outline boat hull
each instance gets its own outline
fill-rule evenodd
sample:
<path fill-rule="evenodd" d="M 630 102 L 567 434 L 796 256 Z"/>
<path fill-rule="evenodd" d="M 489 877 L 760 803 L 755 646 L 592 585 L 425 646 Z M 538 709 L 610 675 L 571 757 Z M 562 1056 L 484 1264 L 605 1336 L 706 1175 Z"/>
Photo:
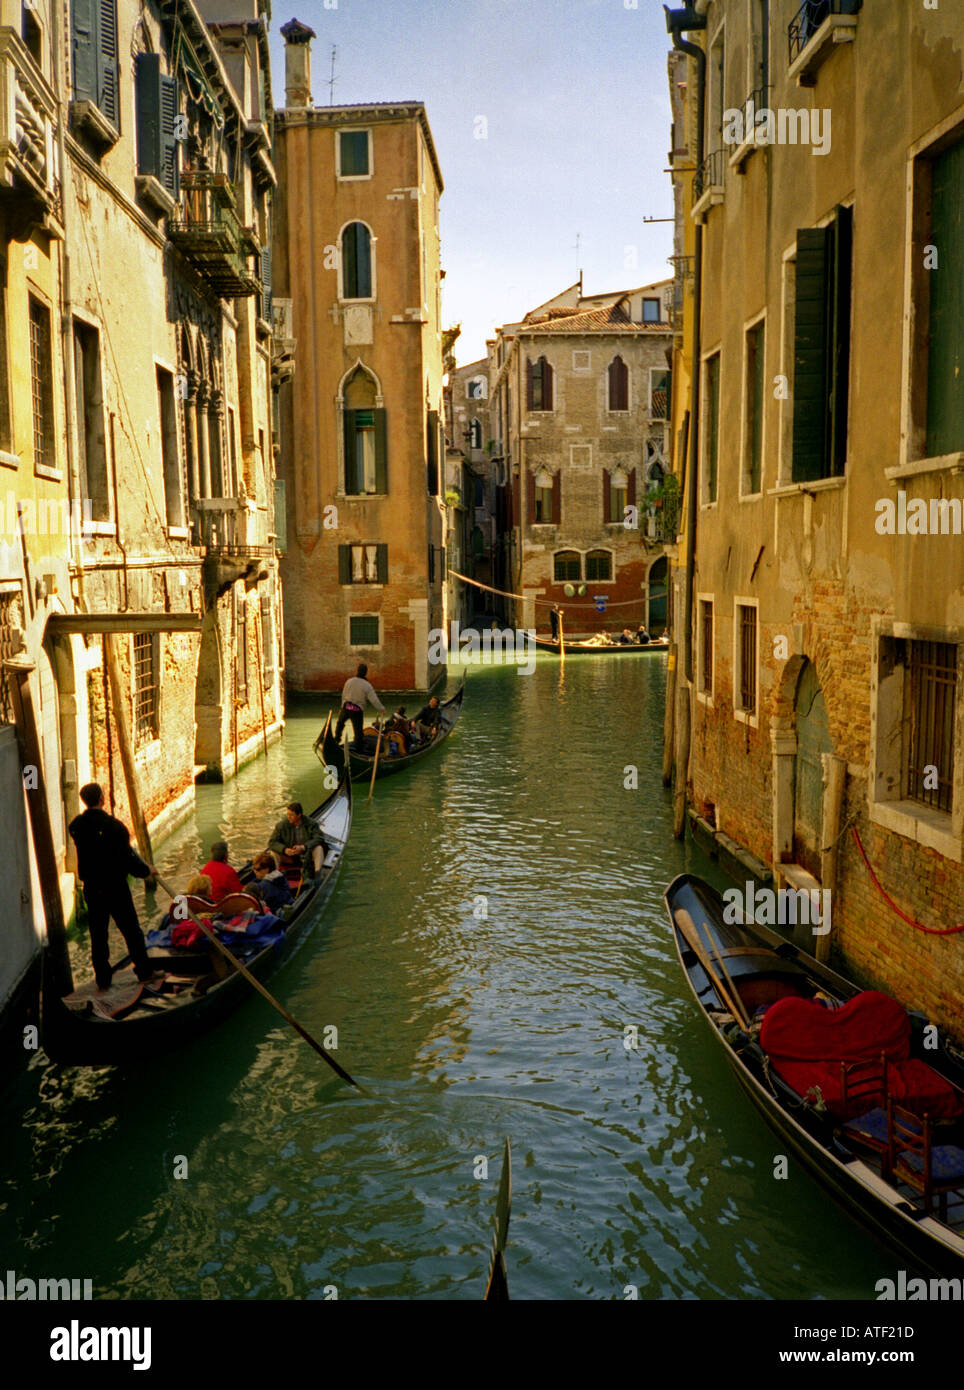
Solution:
<path fill-rule="evenodd" d="M 668 652 L 670 643 L 659 640 L 645 644 L 628 644 L 596 645 L 565 639 L 565 656 L 624 656 L 632 654 L 639 655 L 646 653 Z M 537 650 L 559 655 L 560 649 L 559 642 L 552 639 L 538 636 L 534 639 Z"/>

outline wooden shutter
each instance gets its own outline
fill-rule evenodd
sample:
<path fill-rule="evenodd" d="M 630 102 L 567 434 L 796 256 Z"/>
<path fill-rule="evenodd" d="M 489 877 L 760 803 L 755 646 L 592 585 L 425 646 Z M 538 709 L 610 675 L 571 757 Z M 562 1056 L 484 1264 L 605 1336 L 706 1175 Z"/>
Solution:
<path fill-rule="evenodd" d="M 261 276 L 262 284 L 261 307 L 261 316 L 264 321 L 270 323 L 271 319 L 272 277 L 271 250 L 270 246 L 264 246 L 261 251 Z"/>
<path fill-rule="evenodd" d="M 434 546 L 430 544 L 427 551 L 428 569 L 428 583 L 432 585 L 435 581 L 435 550 Z"/>
<path fill-rule="evenodd" d="M 561 524 L 561 470 L 556 472 L 553 478 L 551 504 L 551 518 L 552 524 L 557 526 Z"/>
<path fill-rule="evenodd" d="M 521 498 L 521 473 L 516 473 L 513 479 L 512 486 L 512 502 L 514 514 L 511 520 L 513 525 L 520 524 L 522 519 Z"/>
<path fill-rule="evenodd" d="M 362 490 L 364 480 L 360 475 L 357 441 L 357 411 L 345 409 L 344 414 L 345 487 L 346 494 L 357 496 Z"/>
<path fill-rule="evenodd" d="M 835 221 L 832 228 L 833 281 L 831 336 L 829 423 L 829 473 L 835 474 L 843 471 L 846 460 L 849 394 L 853 210 L 848 207 L 838 207 Z"/>
<path fill-rule="evenodd" d="M 376 567 L 377 583 L 384 585 L 388 583 L 388 548 L 387 544 L 381 543 L 376 546 Z"/>
<path fill-rule="evenodd" d="M 826 474 L 827 396 L 827 337 L 828 333 L 827 308 L 829 228 L 799 230 L 797 240 L 794 353 L 792 481 L 818 480 Z"/>
<path fill-rule="evenodd" d="M 117 59 L 117 25 L 116 0 L 97 0 L 98 8 L 97 42 L 98 82 L 98 104 L 102 113 L 119 130 L 119 69 Z"/>
<path fill-rule="evenodd" d="M 527 359 L 526 368 L 526 406 L 529 411 L 534 410 L 534 389 L 533 366 L 532 362 Z"/>
<path fill-rule="evenodd" d="M 162 74 L 160 80 L 160 93 L 161 181 L 167 192 L 175 199 L 179 197 L 179 153 L 180 143 L 177 138 L 176 129 L 180 100 L 179 86 L 176 79 Z"/>
<path fill-rule="evenodd" d="M 927 457 L 936 457 L 964 449 L 964 141 L 960 141 L 934 160 L 932 182 L 932 228 L 929 240 L 937 247 L 940 271 L 928 272 L 930 291 L 927 418 Z"/>
<path fill-rule="evenodd" d="M 627 478 L 627 506 L 635 506 L 636 502 L 636 484 L 637 470 L 634 468 L 628 471 Z M 615 518 L 621 521 L 626 518 Z"/>
<path fill-rule="evenodd" d="M 387 480 L 387 422 L 385 409 L 377 409 L 373 411 L 375 430 L 375 463 L 376 491 L 380 494 L 388 493 Z"/>
<path fill-rule="evenodd" d="M 97 101 L 96 22 L 95 0 L 72 0 L 71 14 L 72 36 L 72 98 L 77 101 Z"/>
<path fill-rule="evenodd" d="M 429 410 L 427 414 L 427 484 L 429 495 L 437 496 L 439 488 L 438 452 L 438 412 Z"/>
<path fill-rule="evenodd" d="M 137 168 L 139 173 L 159 178 L 160 122 L 161 118 L 159 97 L 160 55 L 152 53 L 139 53 L 135 60 L 135 98 L 137 154 Z"/>
<path fill-rule="evenodd" d="M 611 510 L 611 475 L 609 470 L 603 469 L 602 473 L 603 495 L 603 521 L 605 525 L 612 521 Z"/>
<path fill-rule="evenodd" d="M 554 408 L 553 401 L 553 394 L 554 376 L 553 369 L 545 358 L 542 358 L 542 410 L 550 411 Z"/>
<path fill-rule="evenodd" d="M 528 469 L 526 475 L 526 522 L 531 525 L 536 520 L 535 505 L 535 475 Z"/>
<path fill-rule="evenodd" d="M 339 584 L 343 585 L 351 584 L 352 580 L 351 555 L 351 545 L 338 545 L 338 562 Z"/>

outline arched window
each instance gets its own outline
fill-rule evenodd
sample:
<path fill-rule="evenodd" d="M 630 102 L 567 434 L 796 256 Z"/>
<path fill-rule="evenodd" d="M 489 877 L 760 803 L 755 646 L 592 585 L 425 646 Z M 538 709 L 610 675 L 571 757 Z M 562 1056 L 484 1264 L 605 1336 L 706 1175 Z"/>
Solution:
<path fill-rule="evenodd" d="M 344 385 L 344 432 L 345 490 L 348 495 L 380 494 L 387 492 L 386 441 L 387 435 L 384 409 L 375 407 L 376 393 L 375 383 L 366 371 L 358 367 Z"/>
<path fill-rule="evenodd" d="M 551 411 L 553 407 L 553 370 L 545 357 L 541 356 L 535 363 L 527 360 L 527 409 L 534 411 Z"/>
<path fill-rule="evenodd" d="M 608 581 L 612 579 L 612 557 L 611 552 L 602 550 L 594 550 L 586 553 L 586 581 Z"/>
<path fill-rule="evenodd" d="M 554 557 L 554 582 L 577 581 L 581 579 L 581 556 L 578 552 L 569 550 L 557 552 Z"/>
<path fill-rule="evenodd" d="M 342 299 L 366 299 L 372 297 L 372 262 L 371 233 L 364 223 L 352 222 L 343 229 L 341 244 L 341 258 L 343 285 L 342 290 Z"/>
<path fill-rule="evenodd" d="M 470 436 L 469 443 L 472 450 L 481 450 L 483 446 L 482 439 L 482 427 L 480 422 L 477 418 L 473 418 L 470 422 L 469 428 Z"/>
<path fill-rule="evenodd" d="M 629 374 L 627 366 L 621 357 L 617 355 L 610 364 L 608 370 L 608 411 L 629 411 Z"/>

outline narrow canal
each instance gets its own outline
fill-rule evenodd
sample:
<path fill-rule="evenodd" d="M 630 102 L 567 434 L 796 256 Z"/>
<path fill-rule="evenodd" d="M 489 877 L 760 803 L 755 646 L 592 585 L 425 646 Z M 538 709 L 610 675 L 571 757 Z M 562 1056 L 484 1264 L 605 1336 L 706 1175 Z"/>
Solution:
<path fill-rule="evenodd" d="M 338 1027 L 338 1058 L 374 1092 L 370 1100 L 349 1092 L 261 1000 L 253 999 L 214 1035 L 136 1072 L 55 1069 L 41 1056 L 0 1098 L 0 1252 L 19 1275 L 92 1278 L 95 1298 L 322 1298 L 333 1285 L 339 1298 L 478 1298 L 482 1296 L 504 1135 L 512 1138 L 514 1190 L 508 1264 L 513 1299 L 620 1298 L 631 1284 L 642 1298 L 867 1298 L 897 1264 L 791 1163 L 788 1180 L 773 1177 L 777 1143 L 730 1076 L 678 974 L 661 895 L 669 878 L 686 869 L 717 875 L 697 851 L 672 840 L 669 795 L 659 785 L 665 657 L 641 655 L 616 661 L 542 658 L 532 677 L 506 667 L 470 669 L 463 720 L 437 761 L 378 785 L 373 802 L 358 800 L 350 845 L 330 907 L 271 987 L 312 1032 Z M 155 850 L 159 868 L 183 882 L 220 835 L 238 862 L 264 843 L 266 829 L 292 795 L 313 806 L 321 799 L 320 770 L 310 748 L 329 705 L 322 701 L 293 705 L 285 740 L 227 786 L 199 788 L 196 817 Z M 638 791 L 624 786 L 628 764 L 638 767 Z M 479 1155 L 490 1157 L 488 1181 L 476 1177 Z M 638 1048 L 627 1050 L 625 1028 L 638 1027 Z"/>

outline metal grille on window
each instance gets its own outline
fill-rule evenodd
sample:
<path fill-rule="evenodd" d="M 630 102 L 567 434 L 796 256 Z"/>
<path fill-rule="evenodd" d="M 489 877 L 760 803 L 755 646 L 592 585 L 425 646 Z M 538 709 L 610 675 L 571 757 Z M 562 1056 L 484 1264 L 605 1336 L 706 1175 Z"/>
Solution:
<path fill-rule="evenodd" d="M 756 708 L 756 654 L 757 610 L 749 606 L 741 606 L 740 629 L 741 651 L 740 686 L 740 710 L 749 713 L 754 713 Z"/>
<path fill-rule="evenodd" d="M 45 462 L 47 449 L 46 427 L 47 411 L 45 394 L 47 335 L 46 309 L 35 300 L 31 300 L 29 322 L 34 450 L 35 461 Z"/>
<path fill-rule="evenodd" d="M 713 684 L 713 603 L 703 600 L 702 605 L 702 692 L 708 694 L 712 692 Z"/>
<path fill-rule="evenodd" d="M 158 734 L 158 685 L 156 636 L 149 633 L 135 633 L 133 641 L 133 693 L 135 740 L 139 744 L 156 738 Z"/>
<path fill-rule="evenodd" d="M 350 645 L 355 646 L 377 646 L 379 637 L 379 620 L 377 616 L 351 616 L 350 621 Z"/>
<path fill-rule="evenodd" d="M 910 643 L 909 664 L 910 696 L 910 734 L 907 747 L 907 797 L 948 814 L 952 807 L 954 761 L 953 743 L 957 677 L 957 647 L 952 644 L 915 640 Z"/>

